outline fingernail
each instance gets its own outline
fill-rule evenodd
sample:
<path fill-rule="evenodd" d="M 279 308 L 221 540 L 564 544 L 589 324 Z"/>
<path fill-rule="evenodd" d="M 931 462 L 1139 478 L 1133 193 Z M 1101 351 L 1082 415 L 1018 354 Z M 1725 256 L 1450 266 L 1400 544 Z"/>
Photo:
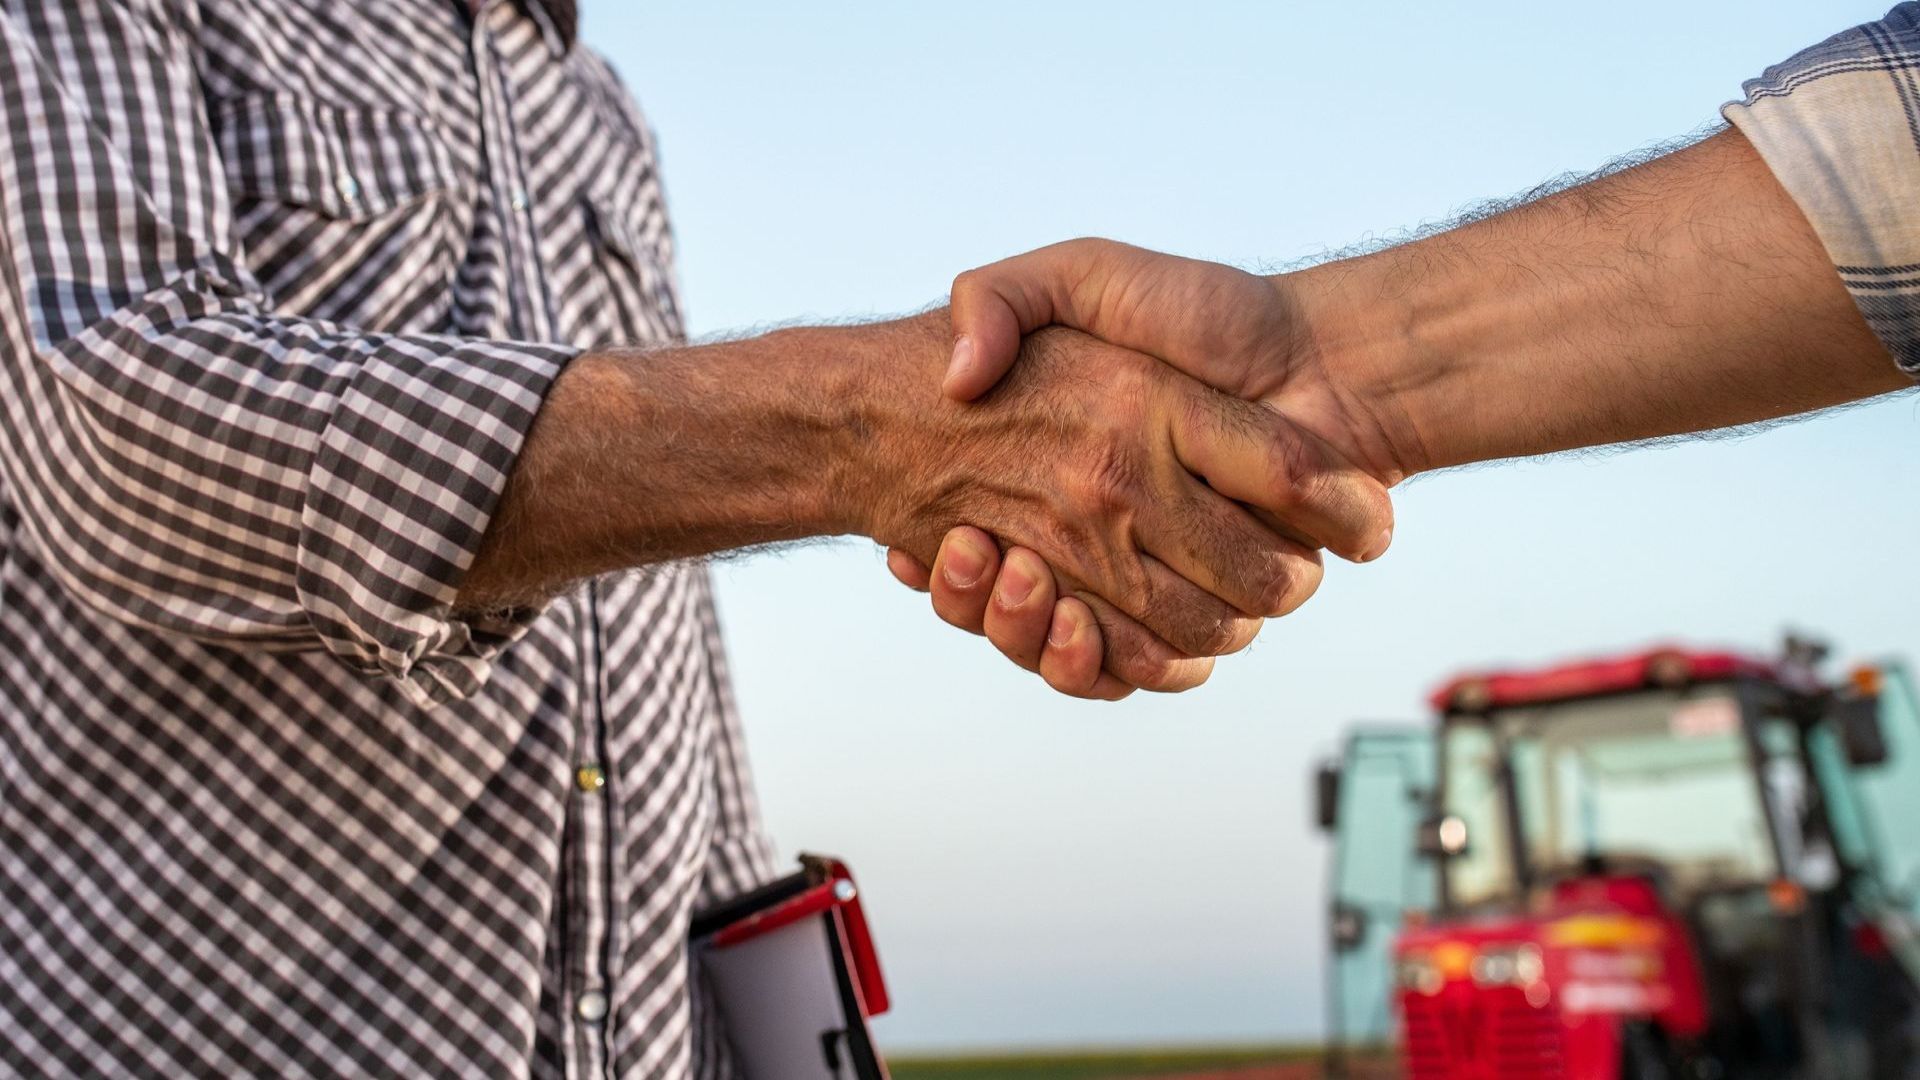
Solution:
<path fill-rule="evenodd" d="M 949 546 L 942 561 L 942 575 L 951 586 L 962 589 L 971 587 L 979 581 L 985 569 L 986 557 L 977 547 L 967 541 L 958 541 Z"/>
<path fill-rule="evenodd" d="M 1017 607 L 1024 603 L 1032 593 L 1037 581 L 1019 560 L 1010 560 L 1001 575 L 998 587 L 1002 606 L 1009 608 Z"/>
<path fill-rule="evenodd" d="M 969 335 L 960 335 L 955 342 L 947 374 L 947 380 L 950 382 L 968 373 L 973 365 L 974 355 L 974 345 Z"/>
<path fill-rule="evenodd" d="M 1047 643 L 1057 648 L 1062 648 L 1068 645 L 1076 635 L 1079 624 L 1069 616 L 1064 608 L 1057 607 L 1051 622 Z"/>

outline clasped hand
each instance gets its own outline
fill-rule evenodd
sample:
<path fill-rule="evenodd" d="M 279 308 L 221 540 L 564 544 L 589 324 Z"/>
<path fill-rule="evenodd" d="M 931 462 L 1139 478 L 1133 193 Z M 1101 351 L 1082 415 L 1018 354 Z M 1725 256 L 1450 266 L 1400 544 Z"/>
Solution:
<path fill-rule="evenodd" d="M 1216 657 L 1248 645 L 1264 618 L 1288 614 L 1311 596 L 1322 579 L 1321 549 L 1357 562 L 1378 558 L 1391 540 L 1389 486 L 1403 471 L 1331 382 L 1318 376 L 1288 298 L 1273 282 L 1222 266 L 1169 257 L 1103 241 L 1074 241 L 960 276 L 953 290 L 954 354 L 943 389 L 957 403 L 949 446 L 914 467 L 917 481 L 889 486 L 916 493 L 869 533 L 889 545 L 889 567 L 904 584 L 928 591 L 942 619 L 992 640 L 1009 658 L 1069 695 L 1112 700 L 1139 688 L 1175 692 L 1204 682 Z"/>

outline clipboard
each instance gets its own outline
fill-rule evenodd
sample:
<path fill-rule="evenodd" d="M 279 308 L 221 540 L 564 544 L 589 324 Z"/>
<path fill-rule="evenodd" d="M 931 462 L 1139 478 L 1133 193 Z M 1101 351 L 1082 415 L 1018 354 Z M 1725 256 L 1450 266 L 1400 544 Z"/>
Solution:
<path fill-rule="evenodd" d="M 858 891 L 846 864 L 832 857 L 802 854 L 799 871 L 725 903 L 694 913 L 690 930 L 692 954 L 713 997 L 737 1066 L 746 1080 L 889 1080 L 888 1071 L 873 1042 L 868 1020 L 887 1011 L 890 1002 Z"/>

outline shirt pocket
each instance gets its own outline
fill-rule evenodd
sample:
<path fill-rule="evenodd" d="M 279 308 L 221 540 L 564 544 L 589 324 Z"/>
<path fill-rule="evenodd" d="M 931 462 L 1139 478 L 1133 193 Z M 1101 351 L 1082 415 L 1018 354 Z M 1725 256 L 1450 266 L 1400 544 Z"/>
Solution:
<path fill-rule="evenodd" d="M 213 119 L 232 198 L 235 234 L 248 265 L 282 313 L 337 321 L 376 332 L 419 332 L 443 329 L 450 323 L 454 278 L 471 232 L 474 183 L 457 165 L 449 143 L 426 120 L 398 111 L 344 108 L 295 97 L 275 96 L 224 102 Z"/>
<path fill-rule="evenodd" d="M 593 245 L 597 275 L 604 290 L 604 304 L 591 334 L 600 341 L 652 344 L 683 341 L 684 332 L 677 287 L 672 270 L 671 241 L 657 197 L 620 191 L 616 186 L 584 191 L 579 201 Z"/>

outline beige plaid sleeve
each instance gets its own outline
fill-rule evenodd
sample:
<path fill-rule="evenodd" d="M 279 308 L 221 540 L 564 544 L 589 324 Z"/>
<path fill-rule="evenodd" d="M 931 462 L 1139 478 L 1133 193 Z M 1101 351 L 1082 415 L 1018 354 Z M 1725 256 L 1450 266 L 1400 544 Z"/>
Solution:
<path fill-rule="evenodd" d="M 1856 27 L 1800 53 L 1744 84 L 1745 99 L 1723 106 L 1723 115 L 1749 139 L 1813 225 L 1863 315 L 1904 371 L 1920 377 L 1920 3 L 1902 3 L 1880 21 Z"/>

